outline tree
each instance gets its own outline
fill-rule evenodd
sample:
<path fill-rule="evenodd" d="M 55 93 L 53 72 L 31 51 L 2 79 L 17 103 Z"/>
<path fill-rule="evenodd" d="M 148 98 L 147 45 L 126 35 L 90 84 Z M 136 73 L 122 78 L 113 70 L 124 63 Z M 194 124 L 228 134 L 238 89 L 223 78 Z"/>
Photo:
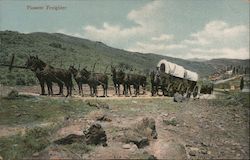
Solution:
<path fill-rule="evenodd" d="M 232 74 L 235 75 L 235 67 L 233 67 L 233 69 Z"/>
<path fill-rule="evenodd" d="M 241 91 L 244 87 L 244 79 L 245 78 L 241 77 L 240 85 L 240 89 Z"/>

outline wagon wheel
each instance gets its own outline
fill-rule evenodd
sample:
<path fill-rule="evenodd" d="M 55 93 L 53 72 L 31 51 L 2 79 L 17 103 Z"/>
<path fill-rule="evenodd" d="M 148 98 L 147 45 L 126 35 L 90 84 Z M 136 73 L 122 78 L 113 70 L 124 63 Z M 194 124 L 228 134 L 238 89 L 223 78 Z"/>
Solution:
<path fill-rule="evenodd" d="M 193 90 L 193 97 L 196 98 L 198 94 L 198 86 L 195 86 Z"/>
<path fill-rule="evenodd" d="M 186 98 L 190 98 L 191 94 L 190 89 L 190 87 L 187 87 L 185 94 L 186 92 Z"/>
<path fill-rule="evenodd" d="M 172 97 L 174 94 L 174 88 L 173 84 L 170 84 L 168 87 L 168 96 Z"/>
<path fill-rule="evenodd" d="M 185 95 L 184 94 L 186 90 L 186 89 L 183 83 L 180 83 L 177 90 L 181 95 Z"/>
<path fill-rule="evenodd" d="M 162 91 L 164 96 L 168 96 L 167 86 L 166 88 L 166 86 L 162 86 Z"/>

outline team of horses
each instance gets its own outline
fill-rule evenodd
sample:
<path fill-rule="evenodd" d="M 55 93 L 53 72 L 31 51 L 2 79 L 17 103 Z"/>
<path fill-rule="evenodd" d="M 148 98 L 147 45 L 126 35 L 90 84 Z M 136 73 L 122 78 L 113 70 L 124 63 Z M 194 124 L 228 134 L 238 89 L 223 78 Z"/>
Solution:
<path fill-rule="evenodd" d="M 83 85 L 86 84 L 90 87 L 90 96 L 98 96 L 97 90 L 98 86 L 102 86 L 103 90 L 103 96 L 106 97 L 108 96 L 108 84 L 109 78 L 107 73 L 99 73 L 95 73 L 93 68 L 90 72 L 85 68 L 81 69 L 77 69 L 72 65 L 67 69 L 57 68 L 47 64 L 36 56 L 29 56 L 25 64 L 26 68 L 34 72 L 38 80 L 41 87 L 41 95 L 45 95 L 45 84 L 48 89 L 48 95 L 54 95 L 52 85 L 57 84 L 59 88 L 59 95 L 63 95 L 63 91 L 64 85 L 67 89 L 67 93 L 66 96 L 72 96 L 73 83 L 72 79 L 74 79 L 78 87 L 79 95 L 83 96 Z M 141 86 L 143 89 L 143 93 L 145 93 L 147 82 L 147 77 L 143 75 L 128 73 L 125 72 L 124 69 L 116 67 L 111 64 L 111 74 L 113 83 L 115 90 L 115 94 L 119 96 L 122 94 L 127 96 L 132 95 L 131 86 L 134 88 L 134 94 L 135 96 L 139 95 Z M 120 92 L 121 85 L 123 89 L 122 93 Z"/>

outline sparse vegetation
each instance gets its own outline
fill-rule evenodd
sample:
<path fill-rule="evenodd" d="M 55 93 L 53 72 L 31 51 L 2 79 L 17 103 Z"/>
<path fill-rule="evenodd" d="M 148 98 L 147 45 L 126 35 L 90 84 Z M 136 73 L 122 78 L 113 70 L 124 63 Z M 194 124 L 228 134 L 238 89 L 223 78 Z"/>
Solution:
<path fill-rule="evenodd" d="M 8 137 L 4 137 L 0 138 L 0 153 L 3 157 L 3 158 L 7 160 L 16 159 L 22 159 L 26 157 L 31 156 L 33 153 L 38 152 L 47 147 L 50 143 L 49 139 L 50 133 L 50 132 L 49 128 L 47 128 L 35 127 L 35 128 L 28 130 L 26 134 L 24 135 L 19 134 Z"/>
<path fill-rule="evenodd" d="M 23 96 L 19 96 L 16 98 L 12 99 L 1 97 L 0 98 L 1 103 L 0 104 L 0 124 L 3 125 L 18 125 L 30 123 L 36 123 L 46 121 L 56 121 L 61 118 L 65 116 L 71 116 L 69 115 L 79 116 L 88 112 L 92 109 L 96 109 L 87 105 L 87 104 L 80 101 L 75 100 L 61 99 L 52 99 L 45 97 Z"/>
<path fill-rule="evenodd" d="M 234 106 L 238 106 L 245 107 L 249 108 L 249 104 L 250 100 L 249 93 L 237 92 L 228 92 L 228 93 L 224 95 L 218 96 L 218 98 L 216 99 L 209 100 L 209 103 L 212 105 L 220 107 Z"/>

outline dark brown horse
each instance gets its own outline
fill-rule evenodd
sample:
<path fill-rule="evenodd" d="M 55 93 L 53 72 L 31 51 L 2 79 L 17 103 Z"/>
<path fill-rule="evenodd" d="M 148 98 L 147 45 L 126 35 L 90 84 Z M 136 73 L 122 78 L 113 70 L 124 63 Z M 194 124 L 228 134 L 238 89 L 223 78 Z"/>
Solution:
<path fill-rule="evenodd" d="M 121 70 L 117 71 L 115 67 L 111 65 L 111 74 L 115 90 L 115 94 L 119 96 L 120 96 L 120 85 L 123 85 L 124 90 L 125 89 L 124 84 L 125 73 Z"/>
<path fill-rule="evenodd" d="M 157 96 L 158 95 L 160 94 L 158 93 L 161 80 L 160 79 L 160 73 L 156 71 L 152 71 L 150 74 L 151 86 L 151 96 L 154 96 L 156 92 Z"/>
<path fill-rule="evenodd" d="M 136 97 L 139 93 L 139 89 L 141 80 L 141 76 L 137 74 L 131 74 L 127 73 L 129 74 L 125 74 L 124 82 L 125 86 L 125 95 L 128 96 L 128 90 L 130 94 L 130 96 L 132 95 L 131 90 L 131 85 L 132 85 L 134 89 L 134 93 Z"/>
<path fill-rule="evenodd" d="M 145 93 L 147 82 L 147 77 L 143 75 L 137 75 L 139 76 L 140 86 L 142 87 L 143 93 L 144 95 Z"/>
<path fill-rule="evenodd" d="M 35 57 L 33 56 L 29 56 L 25 64 L 26 67 L 30 69 L 34 72 L 39 82 L 41 89 L 41 95 L 45 95 L 45 80 L 42 75 L 41 71 L 38 69 L 33 69 L 29 67 L 33 65 L 33 61 Z"/>
<path fill-rule="evenodd" d="M 63 85 L 65 85 L 67 89 L 67 95 L 65 96 L 71 96 L 72 94 L 72 86 L 73 88 L 72 77 L 70 71 L 64 69 L 56 68 L 53 67 L 47 64 L 41 60 L 36 56 L 30 56 L 27 61 L 26 63 L 26 67 L 30 69 L 37 74 L 35 75 L 40 78 L 39 83 L 41 79 L 41 81 L 43 84 L 41 84 L 41 88 L 43 85 L 43 89 L 44 87 L 44 83 L 45 81 L 48 87 L 48 94 L 53 95 L 52 84 L 52 82 L 54 82 L 58 84 L 60 89 L 59 94 L 63 95 Z M 42 93 L 44 90 L 44 88 L 43 90 L 42 88 Z"/>
<path fill-rule="evenodd" d="M 107 95 L 108 85 L 108 76 L 104 73 L 95 73 L 92 71 L 93 72 L 88 71 L 85 69 L 84 68 L 81 72 L 84 77 L 87 81 L 90 87 L 90 92 L 91 96 L 98 96 L 97 89 L 97 88 L 100 84 L 103 88 L 103 96 L 105 97 L 109 96 Z"/>
<path fill-rule="evenodd" d="M 78 86 L 79 90 L 79 95 L 83 96 L 83 90 L 82 85 L 84 84 L 88 84 L 88 79 L 82 74 L 85 72 L 76 69 L 74 66 L 70 66 L 69 69 L 69 70 L 72 74 Z"/>

